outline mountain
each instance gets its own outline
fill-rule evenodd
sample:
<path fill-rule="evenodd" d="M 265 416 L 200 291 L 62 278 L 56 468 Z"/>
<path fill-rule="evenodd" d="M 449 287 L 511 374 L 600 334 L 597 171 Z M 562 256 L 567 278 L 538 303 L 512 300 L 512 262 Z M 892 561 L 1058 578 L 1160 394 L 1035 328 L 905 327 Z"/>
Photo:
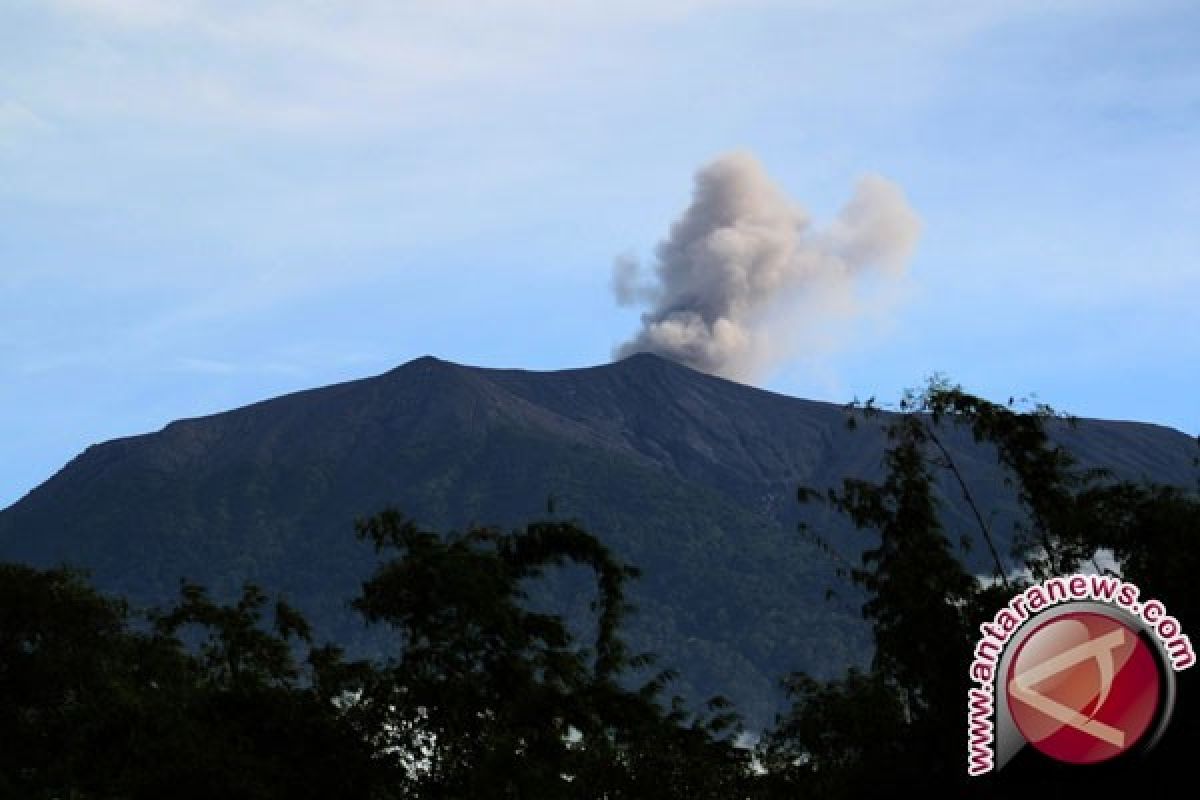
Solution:
<path fill-rule="evenodd" d="M 678 689 L 695 701 L 719 692 L 729 695 L 754 724 L 768 722 L 778 701 L 777 679 L 794 668 L 833 675 L 868 656 L 869 642 L 852 590 L 835 579 L 831 559 L 795 530 L 804 513 L 852 557 L 870 538 L 795 502 L 797 486 L 830 486 L 845 476 L 877 477 L 884 438 L 874 423 L 848 430 L 843 407 L 791 398 L 702 374 L 645 353 L 606 366 L 550 372 L 469 368 L 426 356 L 375 377 L 292 394 L 212 416 L 173 422 L 159 432 L 93 445 L 0 516 L 0 558 L 46 566 L 65 562 L 90 568 L 96 584 L 147 606 L 171 603 L 184 576 L 230 597 L 245 579 L 282 593 L 311 615 L 319 632 L 362 652 L 376 652 L 382 643 L 346 607 L 375 562 L 372 552 L 352 535 L 352 520 L 395 506 L 426 526 L 448 531 L 482 523 L 511 527 L 546 515 L 549 499 L 557 516 L 577 519 L 645 573 L 630 591 L 638 611 L 627 624 L 633 648 L 653 650 L 683 674 Z M 1074 429 L 1059 425 L 1055 433 L 1087 463 L 1114 466 L 1122 476 L 1191 485 L 1195 442 L 1177 431 L 1146 424 L 1087 420 Z M 968 481 L 1002 530 L 1016 509 L 990 454 L 959 431 L 946 435 Z M 577 575 L 565 569 L 534 602 L 566 601 L 574 624 L 587 625 L 589 598 Z M 944 499 L 952 519 L 972 529 L 958 493 L 947 489 Z"/>

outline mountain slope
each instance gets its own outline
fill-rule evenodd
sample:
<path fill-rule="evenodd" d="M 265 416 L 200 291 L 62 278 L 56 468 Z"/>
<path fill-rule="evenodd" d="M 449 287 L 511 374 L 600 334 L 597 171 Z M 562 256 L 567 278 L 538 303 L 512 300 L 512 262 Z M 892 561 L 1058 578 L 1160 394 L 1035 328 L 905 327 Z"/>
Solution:
<path fill-rule="evenodd" d="M 345 608 L 374 561 L 368 548 L 353 538 L 351 521 L 393 505 L 425 525 L 448 531 L 477 523 L 513 526 L 544 515 L 551 497 L 559 515 L 577 518 L 645 574 L 631 592 L 640 612 L 629 623 L 634 647 L 652 649 L 684 673 L 683 691 L 694 698 L 728 692 L 755 722 L 769 719 L 777 678 L 794 668 L 829 674 L 865 657 L 868 643 L 851 592 L 829 603 L 824 592 L 834 584 L 830 561 L 794 531 L 801 510 L 794 499 L 797 485 L 828 485 L 846 475 L 877 475 L 883 438 L 874 424 L 849 433 L 841 407 L 785 397 L 704 375 L 653 356 L 639 355 L 611 365 L 546 373 L 464 367 L 425 357 L 376 377 L 293 394 L 216 415 L 171 423 L 161 431 L 93 446 L 0 516 L 0 557 L 45 565 L 66 562 L 92 568 L 97 584 L 145 604 L 170 603 L 184 575 L 229 595 L 246 578 L 288 595 L 312 616 L 320 632 L 364 650 L 380 646 Z M 1090 422 L 1060 434 L 1094 462 L 1114 465 L 1126 475 L 1179 483 L 1193 480 L 1191 439 L 1169 429 L 1126 423 Z M 988 454 L 951 432 L 952 445 L 978 495 L 1004 519 L 1012 507 Z M 571 574 L 554 577 L 553 592 L 570 603 L 576 624 L 587 624 L 587 597 Z M 959 498 L 948 492 L 945 500 L 966 525 Z"/>

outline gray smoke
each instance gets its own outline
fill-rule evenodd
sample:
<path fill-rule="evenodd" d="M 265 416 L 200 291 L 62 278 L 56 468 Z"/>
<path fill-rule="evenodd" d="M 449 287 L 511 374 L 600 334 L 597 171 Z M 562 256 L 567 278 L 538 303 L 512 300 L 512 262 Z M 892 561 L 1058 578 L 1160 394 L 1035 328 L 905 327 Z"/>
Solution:
<path fill-rule="evenodd" d="M 804 343 L 815 347 L 831 323 L 857 319 L 872 313 L 872 305 L 857 299 L 857 287 L 864 282 L 903 277 L 921 225 L 898 186 L 878 176 L 863 177 L 850 201 L 824 230 L 813 230 L 808 215 L 774 184 L 758 160 L 745 152 L 724 155 L 697 172 L 691 204 L 657 248 L 651 281 L 633 257 L 619 257 L 614 266 L 612 288 L 619 304 L 648 306 L 636 336 L 615 348 L 615 358 L 651 351 L 707 373 L 749 382 L 796 353 Z"/>

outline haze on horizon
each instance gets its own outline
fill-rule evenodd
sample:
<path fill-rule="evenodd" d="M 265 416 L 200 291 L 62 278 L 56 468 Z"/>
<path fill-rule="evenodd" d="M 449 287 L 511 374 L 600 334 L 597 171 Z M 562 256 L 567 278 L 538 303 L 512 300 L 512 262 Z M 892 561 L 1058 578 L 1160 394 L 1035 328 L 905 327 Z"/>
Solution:
<path fill-rule="evenodd" d="M 936 370 L 996 400 L 1029 393 L 1077 415 L 1144 420 L 1200 433 L 1200 330 L 1195 307 L 1200 291 L 1200 9 L 1191 3 L 1096 0 L 945 2 L 698 2 L 566 4 L 546 0 L 420 5 L 128 0 L 51 0 L 0 7 L 0 509 L 15 501 L 89 444 L 308 387 L 379 373 L 425 353 L 466 364 L 554 369 L 605 363 L 628 342 L 786 394 L 839 401 L 874 395 L 887 401 Z"/>

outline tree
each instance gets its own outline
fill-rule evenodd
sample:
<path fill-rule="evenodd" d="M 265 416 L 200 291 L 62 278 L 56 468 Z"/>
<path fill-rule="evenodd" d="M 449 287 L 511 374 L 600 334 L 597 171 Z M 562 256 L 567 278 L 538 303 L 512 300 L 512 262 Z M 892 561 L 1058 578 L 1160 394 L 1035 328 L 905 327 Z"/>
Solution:
<path fill-rule="evenodd" d="M 649 659 L 630 656 L 617 628 L 627 610 L 622 589 L 637 571 L 622 564 L 593 536 L 568 521 L 536 523 L 509 535 L 484 527 L 450 538 L 422 530 L 393 510 L 358 523 L 359 535 L 393 557 L 379 567 L 353 604 L 369 621 L 387 623 L 397 632 L 397 652 L 378 683 L 358 701 L 361 713 L 377 715 L 377 728 L 389 732 L 384 746 L 408 777 L 406 797 L 656 798 L 712 796 L 745 775 L 746 759 L 723 735 L 731 729 L 731 719 L 719 713 L 711 719 L 695 719 L 678 707 L 667 713 L 656 702 L 671 674 L 663 672 L 634 692 L 620 683 L 627 669 L 645 665 Z M 560 617 L 528 609 L 524 587 L 548 567 L 570 562 L 588 567 L 596 578 L 595 630 L 588 647 L 580 645 Z"/>
<path fill-rule="evenodd" d="M 848 577 L 866 593 L 863 614 L 872 627 L 876 649 L 869 671 L 826 682 L 795 674 L 785 683 L 794 704 L 765 739 L 762 751 L 776 788 L 818 787 L 822 796 L 866 796 L 908 790 L 964 792 L 966 673 L 978 627 L 1033 577 L 1073 572 L 1102 549 L 1112 550 L 1130 580 L 1142 581 L 1182 611 L 1197 608 L 1192 579 L 1200 530 L 1200 500 L 1184 489 L 1117 482 L 1107 470 L 1085 470 L 1047 433 L 1047 422 L 1060 416 L 1043 404 L 1024 411 L 986 401 L 936 378 L 922 393 L 908 393 L 885 427 L 889 439 L 882 482 L 849 479 L 823 494 L 802 487 L 801 501 L 823 500 L 861 528 L 879 536 Z M 1014 539 L 1014 570 L 1006 569 L 984 514 L 943 440 L 953 426 L 964 426 L 978 444 L 989 446 L 1004 469 L 1025 514 Z M 944 471 L 973 508 L 975 531 L 945 530 L 937 501 L 936 471 Z M 989 582 L 971 575 L 949 543 L 954 540 L 985 545 L 993 560 L 995 574 Z M 1115 786 L 1112 771 L 1056 776 L 1043 769 L 1042 779 L 1077 788 L 1082 779 Z M 1170 733 L 1152 757 L 1169 764 L 1173 748 L 1189 740 L 1195 724 L 1189 721 Z M 1017 777 L 1011 771 L 995 779 L 969 785 L 976 793 L 1000 792 Z M 871 403 L 856 409 L 870 419 L 878 413 Z"/>
<path fill-rule="evenodd" d="M 632 689 L 630 671 L 648 667 L 651 657 L 630 655 L 618 631 L 626 611 L 623 588 L 637 571 L 618 562 L 596 538 L 570 522 L 535 523 L 509 535 L 485 527 L 447 538 L 421 530 L 394 511 L 360 522 L 358 533 L 387 555 L 353 604 L 369 622 L 388 624 L 397 632 L 395 655 L 388 663 L 346 662 L 337 646 L 312 647 L 309 625 L 295 609 L 248 584 L 234 603 L 215 602 L 203 587 L 184 582 L 179 605 L 138 625 L 122 601 L 100 595 L 76 572 L 0 566 L 0 796 L 107 800 L 153 798 L 421 798 L 722 798 L 743 794 L 749 779 L 749 755 L 732 745 L 738 718 L 717 698 L 703 715 L 689 713 L 677 698 L 666 708 L 660 699 L 673 674 L 665 669 Z M 580 642 L 559 616 L 531 609 L 524 589 L 548 567 L 569 563 L 586 566 L 596 578 L 595 632 Z"/>
<path fill-rule="evenodd" d="M 246 584 L 238 601 L 227 606 L 214 602 L 203 587 L 184 581 L 179 605 L 168 613 L 153 616 L 158 635 L 177 642 L 179 634 L 197 642 L 188 655 L 193 681 L 185 700 L 182 730 L 190 742 L 182 744 L 166 769 L 147 770 L 159 783 L 144 796 L 166 793 L 169 784 L 183 784 L 198 797 L 296 798 L 321 797 L 369 798 L 379 796 L 380 787 L 393 778 L 375 752 L 369 736 L 337 703 L 344 693 L 355 691 L 370 671 L 365 665 L 345 664 L 335 647 L 312 648 L 310 626 L 300 613 L 282 600 L 274 602 L 271 626 L 265 626 L 266 594 L 255 584 Z M 304 666 L 297 664 L 294 656 L 300 644 L 310 649 Z"/>
<path fill-rule="evenodd" d="M 98 793 L 109 776 L 110 763 L 98 764 L 89 753 L 103 760 L 112 747 L 114 729 L 127 721 L 169 716 L 184 660 L 168 643 L 126 631 L 127 609 L 123 603 L 100 595 L 89 587 L 79 573 L 64 568 L 42 571 L 16 564 L 0 564 L 0 792 L 3 796 L 48 797 Z M 132 702 L 130 697 L 141 685 L 158 687 Z M 140 741 L 140 734 L 128 738 Z"/>
<path fill-rule="evenodd" d="M 98 594 L 79 573 L 64 569 L 41 571 L 18 565 L 0 565 L 0 796 L 30 798 L 282 798 L 369 797 L 384 781 L 367 743 L 326 693 L 335 669 L 350 669 L 325 648 L 316 652 L 313 667 L 324 679 L 303 678 L 291 657 L 290 635 L 308 630 L 302 618 L 284 604 L 277 605 L 274 632 L 260 627 L 265 594 L 248 586 L 237 605 L 214 604 L 200 587 L 185 584 L 181 606 L 158 618 L 156 626 L 135 625 L 125 602 Z M 175 633 L 189 626 L 209 635 L 196 654 L 184 646 Z"/>

